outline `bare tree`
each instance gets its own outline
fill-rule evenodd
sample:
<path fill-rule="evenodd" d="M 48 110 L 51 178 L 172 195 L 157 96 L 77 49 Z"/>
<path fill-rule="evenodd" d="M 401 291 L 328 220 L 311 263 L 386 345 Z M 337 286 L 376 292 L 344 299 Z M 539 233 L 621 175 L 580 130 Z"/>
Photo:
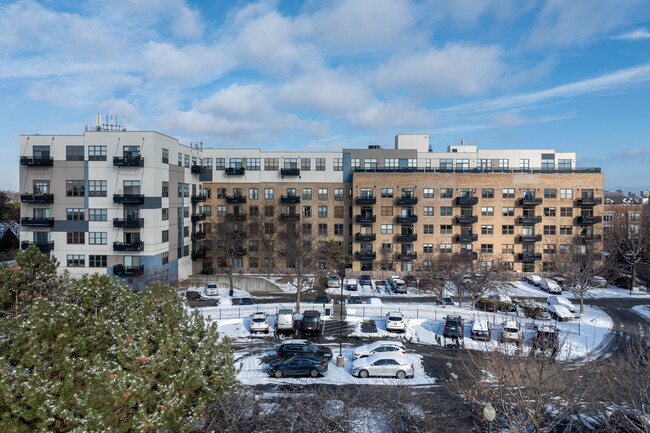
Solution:
<path fill-rule="evenodd" d="M 620 263 L 628 265 L 631 270 L 631 277 L 629 280 L 629 289 L 632 290 L 636 281 L 637 269 L 637 265 L 647 259 L 650 254 L 650 229 L 646 226 L 650 225 L 650 212 L 646 211 L 635 224 L 631 224 L 629 220 L 631 214 L 627 213 L 618 215 L 610 229 L 605 236 L 605 248 L 609 254 L 608 261 L 613 265 Z"/>
<path fill-rule="evenodd" d="M 482 298 L 488 295 L 501 292 L 509 283 L 508 269 L 504 262 L 497 256 L 479 254 L 476 259 L 463 266 L 465 273 L 463 274 L 461 283 L 466 294 L 470 297 L 471 305 L 471 309 L 474 310 L 477 302 Z"/>
<path fill-rule="evenodd" d="M 595 251 L 591 245 L 578 245 L 576 240 L 573 245 L 568 245 L 556 255 L 550 263 L 552 271 L 562 281 L 564 290 L 568 290 L 575 296 L 580 299 L 580 314 L 584 314 L 584 299 L 586 294 L 595 288 L 594 277 L 599 276 L 602 271 L 602 261 L 601 254 Z"/>
<path fill-rule="evenodd" d="M 309 232 L 302 230 L 295 225 L 290 223 L 285 223 L 280 230 L 278 234 L 279 254 L 285 261 L 286 274 L 290 283 L 297 289 L 296 298 L 296 313 L 300 314 L 300 303 L 301 293 L 309 281 L 317 271 L 318 263 L 318 254 L 313 235 Z"/>
<path fill-rule="evenodd" d="M 241 258 L 246 254 L 245 243 L 247 235 L 243 227 L 243 216 L 236 214 L 228 214 L 225 216 L 219 217 L 211 223 L 211 231 L 209 235 L 209 240 L 212 245 L 213 257 L 213 265 L 228 276 L 230 296 L 234 295 L 234 288 L 233 275 L 240 262 Z"/>
<path fill-rule="evenodd" d="M 421 257 L 415 264 L 415 268 L 420 278 L 420 284 L 421 288 L 434 294 L 439 298 L 444 309 L 446 306 L 445 298 L 447 295 L 447 291 L 451 288 L 446 277 L 449 277 L 456 265 L 456 258 L 449 254 L 433 253 L 424 253 Z"/>
<path fill-rule="evenodd" d="M 260 255 L 264 262 L 260 267 L 265 269 L 268 278 L 275 269 L 275 257 L 277 253 L 277 241 L 278 233 L 282 224 L 280 220 L 276 215 L 266 217 L 258 214 L 249 218 L 249 234 L 252 239 L 258 239 L 258 250 Z"/>
<path fill-rule="evenodd" d="M 320 248 L 319 255 L 320 259 L 326 263 L 329 270 L 334 269 L 341 278 L 345 277 L 345 268 L 351 263 L 352 257 L 344 247 L 340 245 L 337 241 L 331 240 L 325 242 L 324 246 Z"/>

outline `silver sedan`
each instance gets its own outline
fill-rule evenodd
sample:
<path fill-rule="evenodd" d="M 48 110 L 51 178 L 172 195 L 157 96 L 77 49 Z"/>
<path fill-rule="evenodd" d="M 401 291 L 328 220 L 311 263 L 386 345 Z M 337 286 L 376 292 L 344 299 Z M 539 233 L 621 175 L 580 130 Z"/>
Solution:
<path fill-rule="evenodd" d="M 377 354 L 355 360 L 353 363 L 351 372 L 353 376 L 364 378 L 371 376 L 381 376 L 394 377 L 401 379 L 414 376 L 414 366 L 406 356 L 387 353 Z"/>

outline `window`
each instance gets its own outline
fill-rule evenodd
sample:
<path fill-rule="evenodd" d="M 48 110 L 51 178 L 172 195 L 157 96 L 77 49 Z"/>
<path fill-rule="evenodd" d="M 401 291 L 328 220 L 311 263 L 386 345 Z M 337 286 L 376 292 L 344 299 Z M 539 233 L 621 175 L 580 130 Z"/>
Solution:
<path fill-rule="evenodd" d="M 83 197 L 85 188 L 83 180 L 67 180 L 66 183 L 66 195 L 69 197 Z"/>
<path fill-rule="evenodd" d="M 559 210 L 561 211 L 560 214 L 561 217 L 572 217 L 572 208 L 568 207 L 563 207 Z M 610 215 L 612 215 L 612 220 L 609 222 L 613 221 L 613 214 Z"/>
<path fill-rule="evenodd" d="M 485 189 L 486 188 L 482 189 L 482 198 L 494 198 L 494 190 L 493 188 Z"/>
<path fill-rule="evenodd" d="M 163 230 L 162 233 L 162 242 L 168 242 L 169 240 L 169 230 Z"/>
<path fill-rule="evenodd" d="M 107 256 L 105 255 L 89 255 L 89 267 L 107 267 Z"/>
<path fill-rule="evenodd" d="M 180 182 L 177 186 L 177 193 L 178 197 L 182 197 L 183 195 L 183 184 L 181 183 Z"/>
<path fill-rule="evenodd" d="M 556 252 L 556 245 L 554 244 L 544 244 L 543 247 L 543 253 L 546 254 L 555 254 Z"/>
<path fill-rule="evenodd" d="M 426 235 L 434 234 L 434 225 L 432 224 L 424 224 L 423 229 L 423 233 Z"/>
<path fill-rule="evenodd" d="M 183 208 L 184 210 L 183 214 L 184 218 L 189 218 L 190 214 L 189 216 L 189 207 L 185 207 Z"/>
<path fill-rule="evenodd" d="M 310 224 L 303 224 L 302 227 L 302 234 L 308 236 L 312 234 L 312 225 Z"/>
<path fill-rule="evenodd" d="M 266 200 L 270 200 L 274 199 L 274 189 L 270 188 L 265 188 L 264 193 L 264 197 Z"/>
<path fill-rule="evenodd" d="M 544 198 L 547 199 L 556 199 L 557 197 L 557 190 L 555 189 L 544 189 Z"/>
<path fill-rule="evenodd" d="M 547 217 L 555 217 L 556 215 L 556 208 L 554 207 L 546 207 L 548 208 L 544 208 L 544 216 Z"/>
<path fill-rule="evenodd" d="M 361 167 L 360 158 L 351 158 L 351 164 L 350 164 L 352 169 L 355 169 Z"/>
<path fill-rule="evenodd" d="M 67 232 L 67 244 L 85 244 L 85 232 Z"/>
<path fill-rule="evenodd" d="M 393 216 L 393 207 L 391 206 L 382 206 L 381 209 L 381 216 Z"/>
<path fill-rule="evenodd" d="M 334 189 L 334 200 L 338 201 L 342 201 L 344 197 L 344 194 L 343 189 Z"/>
<path fill-rule="evenodd" d="M 508 169 L 509 167 L 509 159 L 499 159 L 499 168 L 502 169 Z"/>
<path fill-rule="evenodd" d="M 572 167 L 571 160 L 572 159 L 559 159 L 558 162 L 558 170 L 571 170 L 571 165 Z"/>
<path fill-rule="evenodd" d="M 83 161 L 84 159 L 84 147 L 82 146 L 66 146 L 66 160 L 69 161 Z"/>
<path fill-rule="evenodd" d="M 178 155 L 178 166 L 182 167 L 183 161 L 183 154 L 179 152 Z"/>
<path fill-rule="evenodd" d="M 451 188 L 441 188 L 440 193 L 440 197 L 443 198 L 453 198 L 453 189 Z"/>
<path fill-rule="evenodd" d="M 162 253 L 162 257 L 161 261 L 162 265 L 165 265 L 169 263 L 169 253 L 170 252 L 166 251 Z"/>
<path fill-rule="evenodd" d="M 264 158 L 264 170 L 267 171 L 277 171 L 279 168 L 279 158 Z"/>
<path fill-rule="evenodd" d="M 246 169 L 252 171 L 260 171 L 260 169 L 261 163 L 260 158 L 247 158 L 246 161 Z"/>
<path fill-rule="evenodd" d="M 377 165 L 378 163 L 376 158 L 365 158 L 364 161 L 364 167 L 367 171 L 369 169 L 373 170 L 377 169 Z"/>
<path fill-rule="evenodd" d="M 88 161 L 106 161 L 107 150 L 107 146 L 103 145 L 90 145 L 89 148 L 89 152 Z"/>
<path fill-rule="evenodd" d="M 202 163 L 202 167 L 204 167 L 206 172 L 211 173 L 213 168 L 213 159 L 211 158 L 203 158 Z"/>
<path fill-rule="evenodd" d="M 514 216 L 514 207 L 502 207 L 502 216 L 506 217 L 510 216 Z"/>
<path fill-rule="evenodd" d="M 190 166 L 190 156 L 186 154 L 185 156 L 184 154 L 184 166 L 185 168 L 189 168 Z"/>
<path fill-rule="evenodd" d="M 215 170 L 225 170 L 225 158 L 215 158 Z"/>
<path fill-rule="evenodd" d="M 481 244 L 481 252 L 483 253 L 492 254 L 493 252 L 493 244 Z"/>
<path fill-rule="evenodd" d="M 328 198 L 328 190 L 326 189 L 321 188 L 319 189 L 318 190 L 318 200 L 327 200 Z"/>
<path fill-rule="evenodd" d="M 310 206 L 302 206 L 302 216 L 308 218 L 312 216 L 312 207 Z"/>
<path fill-rule="evenodd" d="M 432 206 L 425 206 L 423 209 L 423 216 L 434 216 L 434 207 Z"/>
<path fill-rule="evenodd" d="M 161 210 L 162 216 L 162 220 L 164 221 L 169 220 L 169 208 L 162 208 Z"/>
<path fill-rule="evenodd" d="M 441 159 L 439 164 L 439 168 L 444 171 L 453 171 L 453 160 L 451 159 Z"/>
<path fill-rule="evenodd" d="M 224 188 L 217 188 L 217 198 L 220 199 L 225 199 L 226 197 L 226 189 Z"/>
<path fill-rule="evenodd" d="M 67 255 L 67 266 L 70 267 L 85 267 L 85 255 L 79 255 L 73 254 L 71 255 Z"/>
<path fill-rule="evenodd" d="M 89 209 L 89 220 L 92 221 L 106 221 L 107 219 L 107 209 Z"/>
<path fill-rule="evenodd" d="M 123 185 L 124 195 L 140 195 L 140 180 L 134 181 L 130 181 L 124 180 Z M 186 183 L 185 186 L 185 197 L 188 197 L 189 190 Z M 99 182 L 103 182 L 102 187 L 104 190 L 104 195 L 105 197 L 106 181 L 96 181 Z"/>
<path fill-rule="evenodd" d="M 502 253 L 505 254 L 513 254 L 514 252 L 514 244 L 502 244 Z"/>
<path fill-rule="evenodd" d="M 162 197 L 169 197 L 169 182 L 165 181 L 163 181 L 162 184 Z"/>
<path fill-rule="evenodd" d="M 249 199 L 252 200 L 256 200 L 258 199 L 258 195 L 259 193 L 258 188 L 250 188 L 249 191 Z"/>
<path fill-rule="evenodd" d="M 555 162 L 554 158 L 546 158 L 542 157 L 541 163 L 543 167 L 541 167 L 543 171 L 550 171 L 554 170 L 555 166 Z"/>
<path fill-rule="evenodd" d="M 334 217 L 337 218 L 343 218 L 344 216 L 344 210 L 343 206 L 334 206 Z"/>
<path fill-rule="evenodd" d="M 327 217 L 327 206 L 319 206 L 318 209 L 318 217 Z"/>
<path fill-rule="evenodd" d="M 529 159 L 520 159 L 519 161 L 519 165 L 520 169 L 527 170 L 530 168 L 529 163 Z"/>
<path fill-rule="evenodd" d="M 342 158 L 334 158 L 333 161 L 333 171 L 342 171 L 343 169 L 343 162 Z"/>
<path fill-rule="evenodd" d="M 493 225 L 482 225 L 481 228 L 481 234 L 484 235 L 493 235 L 494 233 L 493 229 Z"/>
<path fill-rule="evenodd" d="M 390 169 L 394 169 L 398 168 L 398 159 L 392 158 L 387 158 L 384 163 L 384 167 Z"/>
<path fill-rule="evenodd" d="M 188 237 L 189 235 L 189 226 L 184 226 L 184 228 L 183 233 L 184 237 Z"/>
<path fill-rule="evenodd" d="M 453 207 L 451 206 L 441 206 L 440 209 L 440 216 L 452 216 L 453 214 Z"/>
<path fill-rule="evenodd" d="M 92 245 L 106 245 L 107 243 L 107 232 L 89 232 L 89 244 Z"/>
<path fill-rule="evenodd" d="M 440 228 L 440 234 L 447 235 L 451 235 L 453 230 L 452 227 L 452 225 L 441 225 Z"/>
<path fill-rule="evenodd" d="M 184 257 L 189 255 L 189 251 L 190 245 L 188 244 L 183 247 L 183 255 Z"/>
<path fill-rule="evenodd" d="M 272 206 L 265 206 L 265 217 L 273 217 L 274 215 L 274 207 Z M 225 214 L 225 209 L 224 211 Z M 223 207 L 225 208 L 225 206 Z"/>
<path fill-rule="evenodd" d="M 514 233 L 514 225 L 502 225 L 502 234 L 505 235 L 513 235 Z"/>
<path fill-rule="evenodd" d="M 426 198 L 434 198 L 434 189 L 432 188 L 425 188 L 423 191 L 423 197 Z"/>
<path fill-rule="evenodd" d="M 381 191 L 381 197 L 384 198 L 392 198 L 394 193 L 394 192 L 393 188 L 382 188 Z"/>
<path fill-rule="evenodd" d="M 284 169 L 297 169 L 298 167 L 298 162 L 297 158 L 284 158 Z"/>
<path fill-rule="evenodd" d="M 493 216 L 494 214 L 494 207 L 490 206 L 483 206 L 485 207 L 481 207 L 481 212 L 482 216 Z"/>
<path fill-rule="evenodd" d="M 465 171 L 469 170 L 469 159 L 457 159 L 456 162 L 456 169 L 461 171 Z"/>
<path fill-rule="evenodd" d="M 515 192 L 514 188 L 505 188 L 503 189 L 502 190 L 502 198 L 506 199 L 510 199 L 514 198 L 515 194 Z"/>
<path fill-rule="evenodd" d="M 560 235 L 572 235 L 572 226 L 567 225 L 564 225 L 560 226 Z"/>
<path fill-rule="evenodd" d="M 327 230 L 328 232 L 327 225 L 328 224 L 318 224 L 318 235 L 321 236 L 327 236 Z"/>
<path fill-rule="evenodd" d="M 423 253 L 433 253 L 433 244 L 431 243 L 427 243 L 423 244 Z"/>
<path fill-rule="evenodd" d="M 89 180 L 89 197 L 107 197 L 107 180 Z"/>
<path fill-rule="evenodd" d="M 572 199 L 573 197 L 573 190 L 571 189 L 560 189 L 560 198 L 563 199 Z"/>
<path fill-rule="evenodd" d="M 440 253 L 446 254 L 450 254 L 452 251 L 452 244 L 447 243 L 443 243 L 439 245 Z"/>
<path fill-rule="evenodd" d="M 249 213 L 251 217 L 255 217 L 259 216 L 259 207 L 257 206 L 249 206 Z M 211 215 L 211 210 L 210 213 Z M 206 214 L 207 216 L 207 213 Z"/>
<path fill-rule="evenodd" d="M 33 183 L 33 190 L 35 195 L 45 194 L 49 194 L 50 188 L 50 181 L 48 180 L 34 180 Z"/>
<path fill-rule="evenodd" d="M 248 245 L 248 250 L 253 252 L 257 252 L 259 249 L 259 241 L 257 240 L 249 240 Z"/>
<path fill-rule="evenodd" d="M 556 226 L 554 225 L 544 225 L 543 230 L 544 235 L 556 235 Z"/>
<path fill-rule="evenodd" d="M 84 219 L 84 209 L 82 208 L 68 208 L 66 214 L 67 212 L 67 220 L 72 221 L 83 221 Z"/>
<path fill-rule="evenodd" d="M 311 200 L 312 198 L 312 189 L 310 188 L 303 188 L 302 191 L 302 199 L 305 200 Z"/>
<path fill-rule="evenodd" d="M 316 171 L 325 171 L 326 169 L 326 162 L 325 158 L 316 158 Z"/>
<path fill-rule="evenodd" d="M 341 236 L 344 234 L 344 225 L 342 224 L 334 224 L 334 235 Z"/>
<path fill-rule="evenodd" d="M 391 224 L 382 224 L 381 227 L 381 233 L 384 234 L 393 234 L 393 225 Z"/>

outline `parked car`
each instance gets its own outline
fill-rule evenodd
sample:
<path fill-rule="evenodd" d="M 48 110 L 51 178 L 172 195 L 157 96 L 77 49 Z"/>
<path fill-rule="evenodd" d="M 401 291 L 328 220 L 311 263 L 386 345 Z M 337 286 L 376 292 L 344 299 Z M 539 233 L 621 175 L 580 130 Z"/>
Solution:
<path fill-rule="evenodd" d="M 444 326 L 443 333 L 443 337 L 448 338 L 457 338 L 464 339 L 464 322 L 462 316 L 446 316 Z"/>
<path fill-rule="evenodd" d="M 543 320 L 550 320 L 551 318 L 545 306 L 533 300 L 529 299 L 523 299 L 525 300 L 520 300 L 518 304 L 523 311 L 525 317 L 528 318 Z"/>
<path fill-rule="evenodd" d="M 598 276 L 594 276 L 592 279 L 592 282 L 595 287 L 604 288 L 608 287 L 608 283 L 606 279 L 602 277 Z"/>
<path fill-rule="evenodd" d="M 319 303 L 326 304 L 330 302 L 328 298 L 329 297 L 322 295 L 324 296 L 318 296 L 314 299 L 314 303 Z"/>
<path fill-rule="evenodd" d="M 495 302 L 497 311 L 510 312 L 515 311 L 515 306 L 513 301 L 510 296 L 502 294 L 492 295 L 492 298 Z"/>
<path fill-rule="evenodd" d="M 399 279 L 395 279 L 392 283 L 392 290 L 396 293 L 407 293 L 407 286 L 405 282 L 403 280 Z"/>
<path fill-rule="evenodd" d="M 375 297 L 367 299 L 369 300 L 366 302 L 371 305 L 382 305 L 382 302 L 380 298 L 373 298 Z"/>
<path fill-rule="evenodd" d="M 569 309 L 562 305 L 547 305 L 546 307 L 552 318 L 558 321 L 568 321 L 576 318 L 575 316 Z"/>
<path fill-rule="evenodd" d="M 216 283 L 217 282 L 211 281 L 207 283 L 207 285 L 205 291 L 206 296 L 218 296 L 219 294 L 219 290 Z"/>
<path fill-rule="evenodd" d="M 328 368 L 328 364 L 327 360 L 314 356 L 294 355 L 272 361 L 269 366 L 269 374 L 277 378 L 280 378 L 284 376 L 304 376 L 317 377 L 326 373 Z"/>
<path fill-rule="evenodd" d="M 539 286 L 542 278 L 540 276 L 534 275 L 527 275 L 526 278 L 527 282 L 535 286 Z"/>
<path fill-rule="evenodd" d="M 358 290 L 358 286 L 355 280 L 348 280 L 348 281 L 345 286 L 345 289 L 349 291 L 356 291 Z"/>
<path fill-rule="evenodd" d="M 293 310 L 289 309 L 279 309 L 278 311 L 276 325 L 277 331 L 279 332 L 294 331 L 294 319 L 293 314 L 294 314 Z"/>
<path fill-rule="evenodd" d="M 285 340 L 278 348 L 276 352 L 279 357 L 285 357 L 291 355 L 297 355 L 295 354 L 310 356 L 316 356 L 328 361 L 332 359 L 333 355 L 330 348 L 323 346 L 318 346 L 307 340 L 298 339 L 294 340 Z"/>
<path fill-rule="evenodd" d="M 361 275 L 360 280 L 360 284 L 363 285 L 372 285 L 371 279 L 369 275 Z"/>
<path fill-rule="evenodd" d="M 523 338 L 523 330 L 521 324 L 515 321 L 508 321 L 504 323 L 501 335 L 501 342 L 504 343 L 509 342 L 513 342 L 517 344 L 517 345 L 521 345 Z"/>
<path fill-rule="evenodd" d="M 491 333 L 488 322 L 487 320 L 475 320 L 472 327 L 471 336 L 472 340 L 485 341 L 491 341 Z"/>
<path fill-rule="evenodd" d="M 303 317 L 301 323 L 301 331 L 306 332 L 321 332 L 321 316 L 319 311 L 313 310 L 307 310 L 303 312 Z"/>
<path fill-rule="evenodd" d="M 380 340 L 366 345 L 360 346 L 355 349 L 353 353 L 353 359 L 357 359 L 369 356 L 380 353 L 390 353 L 406 355 L 406 349 L 402 343 L 398 341 L 386 341 Z"/>
<path fill-rule="evenodd" d="M 358 296 L 349 296 L 348 299 L 348 304 L 360 304 L 362 303 L 362 299 Z"/>
<path fill-rule="evenodd" d="M 540 288 L 541 288 L 546 291 L 550 294 L 560 294 L 562 293 L 562 289 L 558 283 L 553 280 L 545 278 L 543 278 L 540 282 Z"/>
<path fill-rule="evenodd" d="M 451 297 L 444 297 L 443 300 L 444 298 L 445 305 L 454 306 L 456 305 L 454 301 L 453 301 Z"/>
<path fill-rule="evenodd" d="M 256 312 L 251 315 L 250 330 L 251 333 L 258 332 L 263 332 L 268 333 L 269 329 L 268 317 L 266 313 L 262 312 Z"/>
<path fill-rule="evenodd" d="M 251 298 L 242 298 L 239 304 L 242 305 L 253 305 L 253 302 Z"/>
<path fill-rule="evenodd" d="M 189 301 L 201 300 L 201 293 L 197 291 L 188 291 L 186 292 L 185 293 L 185 298 Z"/>
<path fill-rule="evenodd" d="M 562 296 L 552 295 L 554 296 L 549 296 L 547 299 L 547 304 L 550 305 L 561 305 L 568 309 L 570 312 L 575 313 L 576 310 L 574 305 L 566 298 Z"/>
<path fill-rule="evenodd" d="M 371 376 L 383 376 L 394 377 L 401 379 L 414 376 L 414 368 L 412 364 L 406 356 L 389 353 L 381 353 L 362 358 L 357 359 L 353 361 L 351 372 L 353 376 L 364 378 Z"/>
<path fill-rule="evenodd" d="M 332 274 L 327 276 L 327 287 L 330 288 L 340 288 L 341 286 L 341 279 L 338 275 Z"/>
<path fill-rule="evenodd" d="M 413 287 L 417 287 L 418 283 L 417 278 L 411 275 L 408 275 L 403 278 L 403 280 L 407 286 Z"/>
<path fill-rule="evenodd" d="M 387 279 L 390 284 L 391 287 L 393 287 L 395 279 L 396 280 L 400 280 L 400 277 L 396 275 L 392 275 L 394 276 L 389 276 L 388 279 Z"/>
<path fill-rule="evenodd" d="M 390 331 L 405 332 L 405 324 L 403 314 L 399 312 L 389 312 L 386 316 L 386 330 Z"/>
<path fill-rule="evenodd" d="M 541 325 L 537 327 L 537 332 L 533 340 L 533 348 L 543 350 L 557 350 L 558 346 L 558 342 L 557 335 L 555 327 L 547 325 Z"/>

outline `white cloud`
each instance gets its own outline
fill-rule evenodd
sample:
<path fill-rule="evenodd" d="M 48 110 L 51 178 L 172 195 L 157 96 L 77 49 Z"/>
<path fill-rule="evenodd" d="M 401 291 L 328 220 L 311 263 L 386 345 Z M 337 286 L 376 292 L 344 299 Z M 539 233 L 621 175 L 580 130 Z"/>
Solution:
<path fill-rule="evenodd" d="M 148 71 L 149 77 L 155 79 L 176 80 L 185 85 L 196 85 L 212 81 L 219 78 L 234 65 L 234 60 L 231 55 L 231 51 L 227 47 L 218 45 L 212 46 L 206 46 L 198 44 L 187 45 L 179 48 L 167 43 L 150 42 L 143 50 L 143 55 Z"/>
<path fill-rule="evenodd" d="M 529 11 L 535 6 L 535 2 L 529 2 L 518 0 L 502 0 L 486 1 L 464 0 L 443 0 L 436 4 L 435 6 L 439 14 L 439 18 L 444 18 L 448 17 L 461 26 L 468 27 L 476 24 L 479 19 L 484 16 L 490 14 L 500 21 L 508 21 L 520 16 Z"/>
<path fill-rule="evenodd" d="M 646 39 L 650 38 L 650 31 L 645 27 L 643 27 L 624 34 L 618 35 L 613 37 L 613 39 L 626 40 L 639 40 Z"/>
<path fill-rule="evenodd" d="M 395 100 L 390 102 L 376 101 L 357 113 L 350 115 L 347 119 L 355 126 L 365 130 L 383 130 L 388 129 L 393 131 L 397 128 L 413 129 L 420 130 L 427 130 L 433 127 L 437 120 L 437 116 L 424 108 L 416 107 L 404 100 Z"/>

